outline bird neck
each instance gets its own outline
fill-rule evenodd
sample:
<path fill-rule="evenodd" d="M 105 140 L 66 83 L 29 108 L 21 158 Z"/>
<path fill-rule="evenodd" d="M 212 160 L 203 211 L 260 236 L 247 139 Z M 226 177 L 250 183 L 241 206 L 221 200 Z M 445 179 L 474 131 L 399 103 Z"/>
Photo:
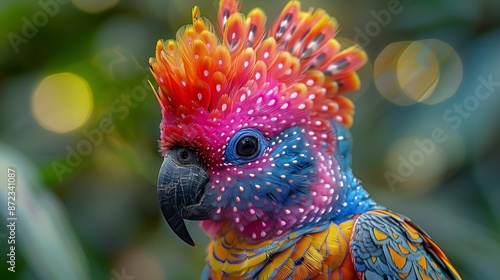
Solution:
<path fill-rule="evenodd" d="M 350 168 L 342 174 L 342 179 L 341 186 L 342 190 L 341 194 L 341 198 L 334 208 L 333 215 L 331 218 L 333 222 L 338 223 L 350 218 L 355 215 L 363 213 L 370 210 L 379 209 L 385 209 L 385 208 L 373 200 L 363 186 L 360 180 L 355 177 Z"/>

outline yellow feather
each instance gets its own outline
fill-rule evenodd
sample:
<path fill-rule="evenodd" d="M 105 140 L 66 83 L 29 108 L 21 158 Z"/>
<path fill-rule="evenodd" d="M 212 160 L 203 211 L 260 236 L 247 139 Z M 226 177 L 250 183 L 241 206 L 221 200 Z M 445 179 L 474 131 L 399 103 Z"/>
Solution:
<path fill-rule="evenodd" d="M 271 278 L 269 277 L 275 272 L 277 267 L 279 267 L 285 263 L 290 257 L 293 252 L 293 247 L 291 247 L 281 252 L 274 255 L 273 256 L 272 261 L 264 267 L 260 273 L 259 272 L 258 279 L 266 280 Z"/>
<path fill-rule="evenodd" d="M 398 269 L 402 269 L 406 264 L 406 259 L 397 252 L 390 246 L 389 247 L 389 252 L 392 260 Z"/>
<path fill-rule="evenodd" d="M 328 266 L 333 267 L 339 267 L 347 254 L 348 242 L 348 236 L 350 237 L 352 229 L 353 221 L 349 221 L 343 223 L 338 226 L 334 224 L 329 228 L 329 234 L 326 243 L 328 247 L 329 256 L 326 258 L 325 262 Z"/>
<path fill-rule="evenodd" d="M 375 240 L 381 241 L 387 239 L 388 237 L 387 235 L 376 228 L 373 229 L 374 237 L 377 239 Z"/>
<path fill-rule="evenodd" d="M 295 249 L 291 257 L 294 261 L 298 261 L 297 260 L 305 255 L 307 251 L 310 247 L 313 240 L 311 235 L 306 235 L 295 245 Z"/>
<path fill-rule="evenodd" d="M 418 264 L 424 269 L 422 270 L 427 270 L 427 262 L 424 255 L 422 255 L 418 262 Z"/>

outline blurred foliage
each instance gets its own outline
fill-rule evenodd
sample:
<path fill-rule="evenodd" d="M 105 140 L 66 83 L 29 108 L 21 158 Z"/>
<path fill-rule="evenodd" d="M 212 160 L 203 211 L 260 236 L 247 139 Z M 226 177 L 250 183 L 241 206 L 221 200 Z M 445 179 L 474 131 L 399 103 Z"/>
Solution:
<path fill-rule="evenodd" d="M 147 63 L 148 58 L 154 55 L 156 41 L 161 38 L 173 38 L 177 29 L 190 21 L 192 5 L 198 4 L 205 16 L 214 20 L 218 1 L 182 0 L 108 0 L 104 1 L 64 0 L 26 0 L 0 2 L 0 129 L 1 186 L 7 181 L 6 170 L 9 165 L 17 171 L 16 273 L 7 271 L 9 229 L 3 225 L 0 230 L 1 279 L 198 279 L 204 264 L 204 248 L 208 240 L 194 222 L 189 224 L 198 245 L 195 250 L 182 243 L 167 227 L 159 211 L 156 195 L 156 175 L 162 160 L 157 154 L 157 145 L 160 110 L 147 80 L 152 80 Z M 500 177 L 499 173 L 500 81 L 500 2 L 493 0 L 466 1 L 394 0 L 313 0 L 303 2 L 303 7 L 322 7 L 340 22 L 339 37 L 348 38 L 364 46 L 370 57 L 369 63 L 360 72 L 363 88 L 352 96 L 358 106 L 353 129 L 355 142 L 353 168 L 375 199 L 396 211 L 406 214 L 425 229 L 450 257 L 465 279 L 497 279 L 500 256 Z M 391 42 L 436 39 L 446 44 L 459 56 L 461 68 L 445 70 L 453 74 L 449 80 L 460 84 L 450 97 L 435 105 L 417 104 L 400 106 L 383 97 L 373 82 L 376 59 Z M 44 79 L 60 73 L 71 73 L 83 79 L 90 88 L 68 92 L 69 107 L 61 111 L 53 100 L 61 91 L 40 93 L 36 90 Z M 254 6 L 260 6 L 272 20 L 288 1 L 247 0 L 241 5 L 245 14 Z M 40 114 L 57 126 L 73 125 L 78 128 L 65 133 L 54 132 L 43 125 Z M 7 189 L 0 190 L 2 224 L 7 223 Z M 491 93 L 482 100 L 474 97 L 480 84 Z M 405 160 L 414 166 L 403 175 L 398 170 Z M 74 123 L 68 112 L 81 111 L 80 123 Z M 435 129 L 441 129 L 442 144 L 432 139 Z M 428 154 L 416 142 L 430 145 L 434 148 Z M 389 173 L 398 175 L 400 179 L 391 183 L 386 179 Z M 89 93 L 92 103 L 83 102 Z M 80 104 L 91 106 L 78 111 Z M 468 109 L 460 114 L 457 106 Z M 462 69 L 463 76 L 452 73 Z M 395 6 L 399 12 L 390 12 Z"/>

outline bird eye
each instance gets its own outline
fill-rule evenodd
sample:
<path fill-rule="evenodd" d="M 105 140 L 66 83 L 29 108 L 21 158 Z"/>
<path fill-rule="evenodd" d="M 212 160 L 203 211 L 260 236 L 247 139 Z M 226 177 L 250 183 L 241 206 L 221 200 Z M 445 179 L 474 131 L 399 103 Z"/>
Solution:
<path fill-rule="evenodd" d="M 196 152 L 191 149 L 186 147 L 178 146 L 179 147 L 175 147 L 172 149 L 173 153 L 171 155 L 172 159 L 182 165 L 187 165 L 195 163 L 197 160 Z"/>
<path fill-rule="evenodd" d="M 235 133 L 229 142 L 225 150 L 225 159 L 229 162 L 235 164 L 242 164 L 247 163 L 256 159 L 262 155 L 266 149 L 268 145 L 268 139 L 263 136 L 261 132 L 255 129 L 249 128 L 245 128 Z"/>
<path fill-rule="evenodd" d="M 256 137 L 252 136 L 245 136 L 239 140 L 236 147 L 236 152 L 238 156 L 249 158 L 254 157 L 255 155 L 259 150 L 258 151 L 259 145 L 259 141 Z"/>

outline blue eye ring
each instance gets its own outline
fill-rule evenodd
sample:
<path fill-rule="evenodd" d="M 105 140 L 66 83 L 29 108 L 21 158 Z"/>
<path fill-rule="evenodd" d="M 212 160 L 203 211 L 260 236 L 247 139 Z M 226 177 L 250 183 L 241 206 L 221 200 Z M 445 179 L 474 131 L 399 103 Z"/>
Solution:
<path fill-rule="evenodd" d="M 244 164 L 252 161 L 258 158 L 262 155 L 269 145 L 269 141 L 259 130 L 251 128 L 244 128 L 235 133 L 231 138 L 225 150 L 225 154 L 224 156 L 227 162 L 238 165 Z"/>

